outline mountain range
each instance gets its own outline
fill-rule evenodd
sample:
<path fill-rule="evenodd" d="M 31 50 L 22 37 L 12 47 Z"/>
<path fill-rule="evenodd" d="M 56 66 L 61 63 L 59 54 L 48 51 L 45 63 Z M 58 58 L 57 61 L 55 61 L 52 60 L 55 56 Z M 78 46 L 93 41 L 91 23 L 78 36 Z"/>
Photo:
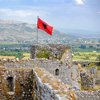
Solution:
<path fill-rule="evenodd" d="M 32 41 L 36 41 L 37 37 L 37 29 L 36 24 L 31 24 L 18 21 L 10 20 L 4 20 L 0 19 L 0 41 L 12 42 L 16 42 L 20 41 L 18 42 Z M 61 32 L 55 29 L 53 29 L 53 35 L 51 36 L 46 33 L 43 31 L 39 29 L 38 32 L 38 36 L 39 40 L 53 40 L 51 41 L 56 40 L 61 40 L 65 39 L 70 40 L 75 38 L 76 37 L 64 34 Z"/>
<path fill-rule="evenodd" d="M 35 24 L 31 24 L 19 21 L 9 20 L 4 20 L 0 19 L 0 42 L 36 42 L 37 40 L 37 25 Z M 62 40 L 68 41 L 72 41 L 72 40 L 80 38 L 80 37 L 84 39 L 85 38 L 100 38 L 100 33 L 97 33 L 93 34 L 92 32 L 88 31 L 78 30 L 80 31 L 76 30 L 63 29 L 61 30 L 60 28 L 57 30 L 55 29 L 53 29 L 53 33 L 52 36 L 49 35 L 43 31 L 39 29 L 38 32 L 38 37 L 39 41 L 52 41 L 50 42 L 57 41 L 64 41 Z M 60 30 L 63 32 L 57 31 L 59 30 Z"/>

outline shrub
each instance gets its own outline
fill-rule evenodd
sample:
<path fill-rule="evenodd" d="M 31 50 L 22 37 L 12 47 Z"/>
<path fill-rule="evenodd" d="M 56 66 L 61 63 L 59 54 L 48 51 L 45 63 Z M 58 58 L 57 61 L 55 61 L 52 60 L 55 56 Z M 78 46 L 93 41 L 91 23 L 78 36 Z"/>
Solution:
<path fill-rule="evenodd" d="M 61 62 L 62 65 L 63 63 L 63 61 L 59 61 Z"/>
<path fill-rule="evenodd" d="M 90 58 L 90 56 L 89 55 L 85 55 L 85 60 L 91 59 Z"/>
<path fill-rule="evenodd" d="M 98 65 L 98 70 L 100 70 L 100 61 Z"/>
<path fill-rule="evenodd" d="M 93 66 L 95 66 L 95 63 L 90 63 L 88 67 L 88 69 Z"/>
<path fill-rule="evenodd" d="M 100 55 L 98 55 L 96 59 L 98 61 L 100 61 Z"/>
<path fill-rule="evenodd" d="M 100 70 L 100 66 L 98 66 L 98 70 Z"/>
<path fill-rule="evenodd" d="M 100 62 L 98 64 L 100 67 Z"/>
<path fill-rule="evenodd" d="M 47 50 L 43 50 L 44 52 L 45 53 L 41 53 L 40 50 L 38 54 L 37 53 L 38 58 L 48 58 L 51 52 L 47 52 Z"/>

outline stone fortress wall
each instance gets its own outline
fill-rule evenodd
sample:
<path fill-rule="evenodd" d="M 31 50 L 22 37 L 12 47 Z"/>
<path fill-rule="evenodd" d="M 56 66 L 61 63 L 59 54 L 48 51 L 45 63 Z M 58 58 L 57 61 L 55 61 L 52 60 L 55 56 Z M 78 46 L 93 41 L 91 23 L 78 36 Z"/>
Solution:
<path fill-rule="evenodd" d="M 87 67 L 89 64 L 94 63 L 96 64 L 94 65 L 98 65 L 99 63 L 100 62 L 91 61 L 74 61 L 71 63 L 76 64 L 80 64 L 82 68 L 83 67 Z"/>
<path fill-rule="evenodd" d="M 17 62 L 16 61 L 12 62 L 5 62 L 3 65 L 7 67 L 0 67 L 0 95 L 0 100 L 9 100 L 7 99 L 14 100 L 35 100 L 39 98 L 39 100 L 46 100 L 46 98 L 50 98 L 51 100 L 68 100 L 67 99 L 67 97 L 70 97 L 73 95 L 73 99 L 74 98 L 76 98 L 76 100 L 99 100 L 100 98 L 100 91 L 88 92 L 83 91 L 72 88 L 75 91 L 69 92 L 72 93 L 71 95 L 67 95 L 66 98 L 66 99 L 63 99 L 66 97 L 60 98 L 59 97 L 59 91 L 57 94 L 55 93 L 54 89 L 50 88 L 50 85 L 49 88 L 47 84 L 43 85 L 38 77 L 37 78 L 38 73 L 34 70 L 33 70 L 35 66 L 36 66 L 40 65 L 39 60 L 40 59 L 36 59 L 32 60 L 24 60 Z M 11 82 L 10 83 L 11 84 L 13 83 L 13 89 L 12 87 L 13 92 L 9 92 L 10 89 L 8 88 L 10 87 L 8 83 L 9 83 L 9 81 L 8 79 L 10 79 L 10 82 L 13 79 L 13 82 Z M 47 61 L 45 62 L 46 59 L 41 59 L 40 62 L 42 60 L 46 63 L 42 63 L 46 66 L 44 67 L 39 67 L 46 69 Z M 56 75 L 52 75 L 56 78 L 59 77 Z M 42 71 L 43 75 L 44 76 L 48 74 L 46 72 L 45 75 Z M 67 86 L 70 90 L 70 86 L 71 85 Z M 72 77 L 70 76 L 71 81 L 72 81 Z M 59 85 L 54 85 L 54 87 L 58 86 Z M 52 82 L 52 80 L 50 81 L 55 84 L 55 82 Z M 60 92 L 61 93 L 62 93 L 62 89 Z M 75 64 L 74 68 L 76 66 Z M 42 90 L 41 91 L 41 92 L 38 91 Z M 74 96 L 75 95 L 77 96 L 74 97 Z M 49 78 L 51 79 L 53 78 Z M 42 95 L 41 93 L 42 91 Z M 40 71 L 39 72 L 40 74 Z M 75 77 L 75 74 L 74 75 Z"/>
<path fill-rule="evenodd" d="M 28 69 L 14 68 L 12 67 L 8 68 L 4 66 L 0 66 L 0 100 L 32 100 L 32 90 L 33 84 L 32 86 L 33 82 L 33 79 L 31 77 L 32 73 L 32 69 Z"/>
<path fill-rule="evenodd" d="M 81 91 L 81 87 L 78 82 L 81 78 L 80 74 L 82 74 L 78 69 L 78 67 L 79 66 L 75 65 L 72 66 L 71 52 L 71 48 L 70 45 L 65 44 L 61 45 L 52 45 L 48 44 L 50 45 L 43 45 L 45 46 L 39 45 L 41 46 L 33 45 L 31 47 L 31 58 L 33 59 L 23 60 L 19 61 L 18 59 L 11 60 L 9 59 L 0 61 L 0 96 L 0 100 L 8 100 L 8 98 L 11 100 L 38 100 L 47 100 L 43 98 L 51 97 L 51 100 L 66 100 L 71 97 L 73 97 L 73 100 L 76 98 L 76 100 L 100 100 L 100 91 L 92 92 L 86 92 Z M 68 84 L 69 89 L 73 89 L 74 92 L 73 92 L 70 91 L 71 95 L 69 94 L 70 95 L 65 97 L 67 98 L 65 99 L 58 98 L 61 93 L 62 89 L 56 96 L 56 92 L 55 94 L 51 94 L 55 92 L 49 87 L 48 89 L 48 84 L 45 89 L 43 84 L 42 87 L 43 86 L 41 91 L 43 92 L 42 98 L 40 97 L 41 93 L 39 93 L 39 89 L 41 89 L 39 78 L 38 79 L 36 72 L 32 69 L 36 66 L 40 67 L 38 68 L 43 68 L 50 73 L 56 78 L 60 79 L 63 83 Z M 49 57 L 54 58 L 62 58 L 59 60 L 54 59 L 50 59 L 40 58 L 42 59 L 37 58 L 37 53 L 40 52 L 44 52 L 43 49 L 48 49 L 46 50 L 51 51 L 51 53 Z M 83 77 L 84 80 L 83 81 L 85 87 L 87 83 L 84 76 L 84 74 L 83 72 L 82 78 Z M 34 80 L 37 81 L 35 85 L 34 83 Z M 13 90 L 13 92 L 9 92 L 9 90 Z M 75 91 L 76 96 L 74 96 L 74 93 Z M 65 90 L 62 92 L 66 93 Z M 9 88 L 9 87 L 13 87 L 14 88 Z M 47 91 L 47 95 L 45 95 L 46 93 Z M 91 73 L 91 69 L 90 72 L 88 73 Z M 44 77 L 46 75 L 45 73 Z M 76 87 L 78 86 L 79 88 Z M 42 84 L 44 83 L 40 83 Z M 37 87 L 36 85 L 37 83 Z M 6 67 L 3 67 L 4 66 Z M 91 85 L 91 82 L 90 83 Z M 11 84 L 13 85 L 10 85 Z"/>
<path fill-rule="evenodd" d="M 62 80 L 62 82 L 69 84 L 71 84 L 71 67 L 69 67 L 69 65 L 65 63 L 61 63 L 61 61 L 57 60 L 49 60 L 44 58 L 38 59 L 39 58 L 32 60 L 25 60 L 27 61 L 23 60 L 23 61 L 18 63 L 18 64 L 11 62 L 13 63 L 9 63 L 9 62 L 4 64 L 4 66 L 7 66 L 7 68 L 34 68 L 36 66 L 44 68 L 48 71 L 53 75 L 56 77 L 57 77 Z"/>
<path fill-rule="evenodd" d="M 47 70 L 43 72 L 41 67 L 38 67 L 41 69 L 37 71 L 33 68 L 37 65 L 39 64 L 35 63 L 36 65 L 34 66 L 33 65 L 34 62 L 38 62 L 35 60 L 25 60 L 19 61 L 19 62 L 14 60 L 14 63 L 13 61 L 9 62 L 7 61 L 1 62 L 2 66 L 0 68 L 0 100 L 68 100 L 68 98 L 76 98 L 74 92 L 70 90 L 68 85 L 63 83 L 59 78 L 55 77 L 51 74 L 51 76 L 49 72 L 46 72 Z M 42 81 L 41 79 L 43 76 L 45 80 Z M 39 76 L 42 76 L 40 79 Z M 43 75 L 39 75 L 41 74 L 42 74 Z M 49 86 L 48 84 L 49 81 Z M 46 78 L 47 76 L 47 80 Z"/>
<path fill-rule="evenodd" d="M 70 78 L 71 74 L 71 69 L 72 63 L 71 54 L 72 56 L 71 50 L 71 46 L 68 44 L 40 44 L 36 45 L 31 45 L 31 59 L 38 58 L 37 55 L 38 52 L 42 52 L 40 53 L 45 52 L 42 50 L 46 49 L 48 51 L 46 52 L 51 52 L 49 56 L 49 57 L 54 58 L 61 58 L 61 60 L 42 60 L 42 58 L 39 62 L 38 59 L 36 62 L 35 60 L 34 66 L 44 67 L 45 69 L 49 71 L 49 72 L 57 77 L 59 77 L 64 83 L 71 84 L 71 76 Z M 63 55 L 65 56 L 62 56 Z"/>
<path fill-rule="evenodd" d="M 31 45 L 31 59 L 37 58 L 37 53 L 42 52 L 40 53 L 45 52 L 43 50 L 45 49 L 49 52 L 51 52 L 49 56 L 50 57 L 55 58 L 59 58 L 60 57 L 61 58 L 63 53 L 65 52 L 63 51 L 70 49 L 71 51 L 71 46 L 68 44 L 37 44 L 35 45 Z"/>

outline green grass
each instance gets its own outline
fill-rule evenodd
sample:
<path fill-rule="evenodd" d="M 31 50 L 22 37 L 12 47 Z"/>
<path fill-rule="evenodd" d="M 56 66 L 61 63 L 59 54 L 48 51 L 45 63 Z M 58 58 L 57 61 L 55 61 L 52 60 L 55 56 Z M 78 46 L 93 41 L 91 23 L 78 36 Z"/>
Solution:
<path fill-rule="evenodd" d="M 98 66 L 98 70 L 100 70 L 100 66 Z"/>

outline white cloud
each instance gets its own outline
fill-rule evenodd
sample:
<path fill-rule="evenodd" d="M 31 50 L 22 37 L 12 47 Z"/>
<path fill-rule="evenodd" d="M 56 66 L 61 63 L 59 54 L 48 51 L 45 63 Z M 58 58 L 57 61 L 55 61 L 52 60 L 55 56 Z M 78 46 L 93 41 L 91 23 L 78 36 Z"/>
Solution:
<path fill-rule="evenodd" d="M 47 18 L 45 17 L 50 16 L 53 14 L 50 12 L 46 9 L 46 11 L 43 7 L 43 9 L 40 7 L 34 7 L 30 9 L 25 9 L 21 10 L 20 8 L 20 10 L 6 9 L 0 9 L 0 18 L 3 19 L 12 20 L 16 20 L 26 22 L 33 24 L 34 22 L 36 25 L 37 20 L 37 16 L 39 16 L 41 18 Z M 42 9 L 39 9 L 40 8 Z"/>
<path fill-rule="evenodd" d="M 1 13 L 6 15 L 7 16 L 12 16 L 17 17 L 15 16 L 22 17 L 28 17 L 33 16 L 34 17 L 39 16 L 43 16 L 51 14 L 45 11 L 34 9 L 36 10 L 19 10 L 5 9 L 0 9 L 0 15 Z"/>
<path fill-rule="evenodd" d="M 76 3 L 81 5 L 85 5 L 84 4 L 83 0 L 76 0 Z"/>
<path fill-rule="evenodd" d="M 98 13 L 100 14 L 100 10 Z"/>

